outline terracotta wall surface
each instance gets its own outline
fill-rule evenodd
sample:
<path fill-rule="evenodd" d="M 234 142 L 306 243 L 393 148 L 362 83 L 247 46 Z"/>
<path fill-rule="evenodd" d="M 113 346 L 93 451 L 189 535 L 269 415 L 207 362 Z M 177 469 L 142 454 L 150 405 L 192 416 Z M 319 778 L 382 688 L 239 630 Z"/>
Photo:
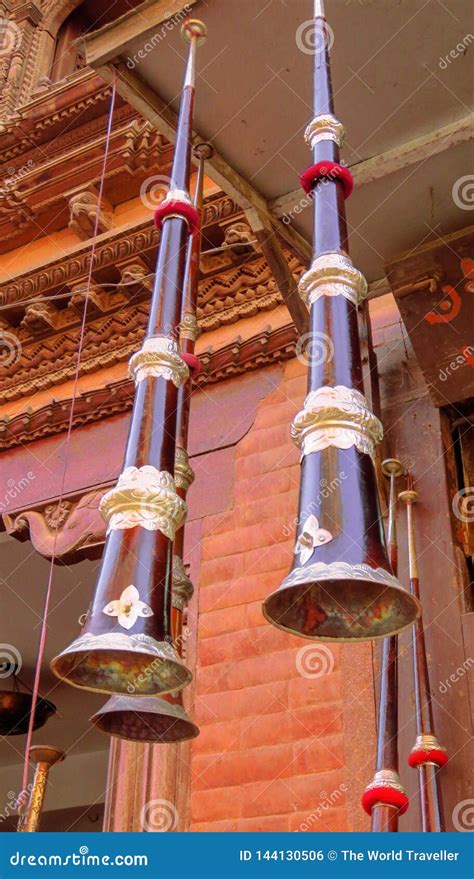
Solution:
<path fill-rule="evenodd" d="M 354 776 L 353 751 L 347 741 L 355 701 L 345 691 L 341 669 L 354 650 L 351 646 L 319 645 L 287 634 L 266 623 L 261 612 L 261 600 L 281 582 L 291 563 L 299 477 L 298 453 L 289 437 L 289 425 L 305 394 L 305 366 L 296 359 L 286 364 L 282 383 L 261 401 L 252 427 L 235 448 L 233 507 L 220 515 L 203 518 L 202 531 L 195 717 L 202 733 L 193 744 L 191 792 L 191 831 L 252 831 L 343 830 L 354 829 L 348 817 L 347 801 L 362 790 L 363 780 Z M 369 728 L 361 739 L 370 753 L 374 732 L 370 645 L 357 646 L 358 658 L 367 677 L 357 701 L 357 716 L 369 718 Z"/>

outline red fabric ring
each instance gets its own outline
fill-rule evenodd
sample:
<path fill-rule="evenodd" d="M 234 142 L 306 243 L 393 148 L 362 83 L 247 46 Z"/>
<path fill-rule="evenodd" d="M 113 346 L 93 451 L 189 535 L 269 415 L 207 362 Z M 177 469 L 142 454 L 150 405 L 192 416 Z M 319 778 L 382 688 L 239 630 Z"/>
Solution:
<path fill-rule="evenodd" d="M 182 358 L 188 366 L 191 372 L 193 378 L 197 377 L 201 370 L 201 363 L 198 357 L 193 354 L 189 353 L 181 353 Z"/>
<path fill-rule="evenodd" d="M 354 185 L 353 177 L 349 169 L 337 163 L 329 161 L 321 161 L 304 170 L 300 176 L 300 182 L 303 189 L 307 195 L 311 195 L 314 186 L 317 180 L 324 178 L 337 180 L 341 182 L 343 188 L 344 196 L 347 199 L 352 193 Z"/>
<path fill-rule="evenodd" d="M 169 200 L 165 199 L 156 209 L 154 213 L 154 221 L 157 228 L 161 230 L 163 219 L 171 214 L 181 216 L 187 221 L 189 228 L 189 233 L 192 235 L 199 225 L 199 213 L 193 205 L 184 201 L 171 199 Z"/>
<path fill-rule="evenodd" d="M 448 761 L 448 756 L 444 750 L 434 748 L 432 749 L 426 748 L 428 749 L 419 749 L 412 751 L 408 758 L 408 763 L 410 767 L 415 768 L 426 763 L 433 763 L 441 767 L 445 765 Z"/>
<path fill-rule="evenodd" d="M 371 815 L 372 809 L 376 804 L 383 804 L 395 806 L 399 811 L 400 816 L 407 811 L 409 804 L 409 800 L 406 794 L 394 788 L 385 786 L 379 787 L 372 787 L 366 790 L 362 796 L 361 801 L 363 807 L 367 814 Z"/>

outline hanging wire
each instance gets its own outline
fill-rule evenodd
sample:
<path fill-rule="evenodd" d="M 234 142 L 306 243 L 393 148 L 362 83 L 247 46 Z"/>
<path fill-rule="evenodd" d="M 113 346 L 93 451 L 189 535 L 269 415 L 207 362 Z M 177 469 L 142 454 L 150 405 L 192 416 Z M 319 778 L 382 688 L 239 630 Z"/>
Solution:
<path fill-rule="evenodd" d="M 36 707 L 38 698 L 42 664 L 46 640 L 47 620 L 51 598 L 54 566 L 58 533 L 56 527 L 54 538 L 40 634 L 32 697 L 32 701 L 24 761 L 22 784 L 20 798 L 20 805 L 26 805 L 25 800 L 28 781 L 29 761 Z M 66 476 L 69 458 L 70 444 L 73 425 L 74 409 L 80 372 L 80 364 L 85 332 L 87 309 L 98 231 L 99 212 L 97 212 L 90 254 L 90 261 L 86 285 L 85 304 L 77 353 L 77 358 L 68 428 L 65 444 L 65 454 L 60 491 L 58 501 L 58 510 L 61 504 L 64 494 Z M 106 168 L 110 143 L 116 92 L 116 76 L 113 82 L 112 87 L 104 150 L 104 157 L 101 175 L 99 194 L 99 205 L 102 198 L 104 186 Z"/>

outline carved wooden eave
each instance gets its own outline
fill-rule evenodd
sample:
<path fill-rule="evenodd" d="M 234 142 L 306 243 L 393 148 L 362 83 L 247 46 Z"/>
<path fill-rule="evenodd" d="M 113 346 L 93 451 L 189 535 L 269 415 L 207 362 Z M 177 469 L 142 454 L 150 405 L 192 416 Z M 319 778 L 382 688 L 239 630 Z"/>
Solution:
<path fill-rule="evenodd" d="M 32 144 L 39 146 L 46 141 L 52 140 L 63 132 L 66 123 L 73 128 L 75 120 L 80 120 L 81 125 L 103 115 L 110 101 L 111 87 L 105 86 L 102 78 L 89 68 L 76 72 L 57 83 L 49 86 L 33 95 L 29 101 L 18 107 L 3 121 L 0 131 L 2 138 L 2 149 L 8 152 L 8 158 L 13 158 L 31 150 Z M 119 98 L 118 106 L 123 103 Z"/>
<path fill-rule="evenodd" d="M 0 326 L 10 346 L 15 349 L 14 364 L 7 362 L 0 370 L 0 401 L 5 402 L 63 383 L 75 374 L 76 357 L 85 298 L 90 245 L 80 245 L 65 258 L 55 260 L 39 269 L 25 273 L 0 289 Z M 128 359 L 139 346 L 145 332 L 152 275 L 159 235 L 151 222 L 106 233 L 98 237 L 79 374 L 91 373 Z M 240 257 L 238 247 L 202 256 L 206 275 L 201 279 L 198 303 L 198 317 L 202 331 L 207 332 L 281 305 L 282 298 L 267 264 L 257 249 L 245 245 L 246 252 Z M 228 225 L 244 217 L 229 197 L 216 195 L 206 201 L 203 218 L 206 240 L 220 239 L 233 227 Z M 287 253 L 288 264 L 296 279 L 304 269 L 294 257 Z"/>
<path fill-rule="evenodd" d="M 0 188 L 0 252 L 6 252 L 27 244 L 31 238 L 41 236 L 44 228 L 50 233 L 63 229 L 68 223 L 68 199 L 71 188 L 88 187 L 100 179 L 105 135 L 105 125 L 102 117 L 100 126 L 95 123 L 84 126 L 76 132 L 76 137 L 56 140 L 47 152 L 42 148 L 31 150 L 15 161 L 9 160 L 7 173 Z M 117 201 L 116 193 L 120 193 L 120 202 L 136 197 L 144 180 L 152 175 L 161 174 L 166 178 L 172 158 L 172 148 L 148 123 L 141 120 L 126 106 L 117 111 L 111 137 L 104 189 L 105 196 L 115 205 Z"/>
<path fill-rule="evenodd" d="M 203 387 L 269 365 L 287 360 L 294 356 L 297 334 L 293 324 L 286 324 L 273 330 L 270 325 L 249 338 L 243 339 L 239 336 L 216 350 L 209 346 L 200 355 L 202 369 L 195 383 L 197 387 Z M 45 405 L 35 410 L 31 408 L 12 417 L 0 416 L 0 451 L 66 431 L 70 420 L 72 399 L 53 399 Z M 82 426 L 127 411 L 132 407 L 134 391 L 133 383 L 128 378 L 106 384 L 99 389 L 87 390 L 78 394 L 74 402 L 73 427 Z"/>
<path fill-rule="evenodd" d="M 438 406 L 461 402 L 474 396 L 474 226 L 430 242 L 416 250 L 393 259 L 386 267 L 387 275 L 427 385 L 434 402 Z"/>

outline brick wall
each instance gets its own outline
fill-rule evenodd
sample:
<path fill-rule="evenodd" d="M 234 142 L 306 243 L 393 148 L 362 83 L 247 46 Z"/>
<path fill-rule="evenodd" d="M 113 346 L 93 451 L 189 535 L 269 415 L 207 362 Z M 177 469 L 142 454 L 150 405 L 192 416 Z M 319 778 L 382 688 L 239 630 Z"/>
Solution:
<path fill-rule="evenodd" d="M 298 452 L 289 438 L 289 424 L 305 395 L 306 366 L 295 359 L 286 364 L 282 383 L 261 401 L 252 427 L 236 447 L 232 508 L 222 514 L 205 518 L 202 524 L 198 647 L 195 716 L 202 733 L 193 743 L 191 797 L 191 831 L 275 831 L 364 829 L 362 816 L 348 820 L 355 800 L 372 771 L 373 719 L 373 689 L 369 645 L 345 646 L 318 644 L 291 636 L 267 624 L 261 613 L 261 600 L 281 582 L 291 564 L 299 478 Z M 369 724 L 367 736 L 357 733 L 358 742 L 369 762 L 365 778 L 354 777 L 357 748 L 349 742 L 353 736 L 354 700 L 347 688 L 355 658 L 366 677 L 362 694 L 358 691 L 356 717 L 366 714 Z"/>

